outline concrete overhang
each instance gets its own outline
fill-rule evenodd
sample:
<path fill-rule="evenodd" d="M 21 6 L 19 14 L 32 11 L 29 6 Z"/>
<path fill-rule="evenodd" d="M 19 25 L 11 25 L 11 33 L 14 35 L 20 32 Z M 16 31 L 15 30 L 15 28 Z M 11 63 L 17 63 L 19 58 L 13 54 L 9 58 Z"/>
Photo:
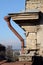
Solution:
<path fill-rule="evenodd" d="M 7 14 L 12 18 L 13 21 L 17 21 L 21 20 L 19 21 L 24 20 L 30 20 L 39 19 L 39 12 L 37 11 L 33 11 L 35 12 L 31 11 L 27 12 L 26 10 L 26 12 L 16 13 L 11 13 Z"/>

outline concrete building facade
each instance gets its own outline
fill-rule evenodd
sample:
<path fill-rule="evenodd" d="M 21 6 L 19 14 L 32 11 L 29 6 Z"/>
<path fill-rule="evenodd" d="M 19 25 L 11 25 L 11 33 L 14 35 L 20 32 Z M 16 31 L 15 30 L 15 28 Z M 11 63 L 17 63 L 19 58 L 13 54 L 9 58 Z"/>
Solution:
<path fill-rule="evenodd" d="M 21 42 L 21 48 L 22 52 L 19 58 L 19 61 L 31 61 L 32 60 L 32 56 L 36 55 L 35 54 L 39 56 L 43 56 L 43 0 L 26 0 L 25 3 L 25 11 L 24 12 L 16 13 L 12 13 L 14 14 L 10 13 L 9 16 L 8 18 L 7 16 L 7 21 L 9 22 L 9 17 L 11 17 L 13 21 L 15 21 L 19 26 L 25 30 L 26 34 L 26 48 L 24 48 L 24 39 L 22 39 L 22 37 L 17 35 L 17 37 L 21 40 L 22 44 Z M 12 31 L 11 27 L 10 28 Z M 14 33 L 16 34 L 15 31 Z M 9 23 L 7 24 L 9 25 Z M 6 21 L 6 18 L 5 19 Z"/>

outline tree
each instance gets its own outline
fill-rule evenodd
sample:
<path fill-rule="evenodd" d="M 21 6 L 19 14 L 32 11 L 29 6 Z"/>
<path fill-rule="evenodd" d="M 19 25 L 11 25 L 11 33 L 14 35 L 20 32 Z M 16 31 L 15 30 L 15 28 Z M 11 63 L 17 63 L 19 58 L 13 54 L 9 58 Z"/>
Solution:
<path fill-rule="evenodd" d="M 4 45 L 0 44 L 0 60 L 1 60 L 5 59 L 6 53 L 6 47 Z"/>

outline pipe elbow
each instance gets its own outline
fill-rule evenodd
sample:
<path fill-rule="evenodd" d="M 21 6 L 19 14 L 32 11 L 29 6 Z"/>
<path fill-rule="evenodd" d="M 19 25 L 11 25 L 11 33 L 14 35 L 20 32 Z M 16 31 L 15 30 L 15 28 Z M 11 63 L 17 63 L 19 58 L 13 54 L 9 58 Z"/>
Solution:
<path fill-rule="evenodd" d="M 5 16 L 4 19 L 6 22 L 10 22 L 11 17 L 9 16 Z"/>

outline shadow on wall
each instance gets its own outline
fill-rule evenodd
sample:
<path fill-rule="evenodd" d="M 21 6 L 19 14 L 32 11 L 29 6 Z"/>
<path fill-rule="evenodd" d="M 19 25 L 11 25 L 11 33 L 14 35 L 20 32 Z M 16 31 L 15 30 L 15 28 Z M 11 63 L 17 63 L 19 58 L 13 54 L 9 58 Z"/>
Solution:
<path fill-rule="evenodd" d="M 43 13 L 39 12 L 39 24 L 43 25 Z"/>
<path fill-rule="evenodd" d="M 33 56 L 32 59 L 33 59 L 32 64 L 33 65 L 43 65 L 43 57 L 39 56 Z"/>

